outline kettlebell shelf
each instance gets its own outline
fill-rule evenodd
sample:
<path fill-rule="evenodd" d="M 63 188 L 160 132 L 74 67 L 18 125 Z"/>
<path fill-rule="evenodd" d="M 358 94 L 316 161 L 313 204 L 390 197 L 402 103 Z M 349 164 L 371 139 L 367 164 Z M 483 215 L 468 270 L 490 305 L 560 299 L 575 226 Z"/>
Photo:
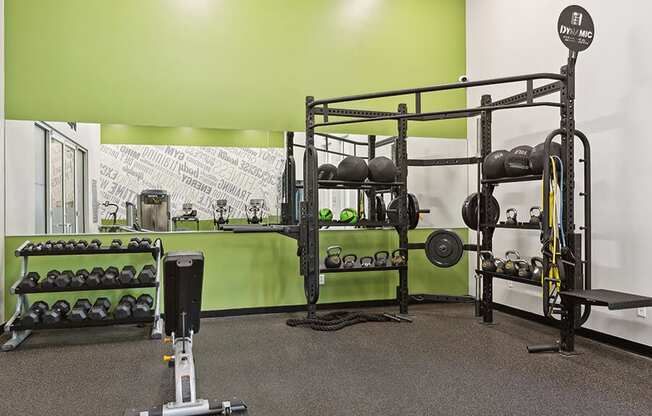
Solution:
<path fill-rule="evenodd" d="M 372 266 L 364 267 L 360 266 L 356 266 L 348 268 L 347 267 L 333 268 L 327 268 L 322 264 L 320 268 L 320 273 L 336 273 L 359 272 L 377 272 L 397 270 L 407 270 L 407 266 L 386 266 L 380 267 Z"/>
<path fill-rule="evenodd" d="M 520 222 L 516 224 L 510 224 L 503 222 L 496 224 L 483 224 L 482 227 L 485 228 L 497 228 L 512 229 L 535 230 L 541 230 L 540 224 L 531 223 L 527 222 Z"/>
<path fill-rule="evenodd" d="M 483 184 L 489 184 L 496 185 L 502 183 L 526 182 L 529 181 L 541 181 L 543 175 L 522 175 L 524 176 L 508 177 L 492 179 L 482 179 L 481 182 Z"/>
<path fill-rule="evenodd" d="M 163 246 L 160 239 L 156 239 L 152 247 L 148 248 L 112 248 L 92 250 L 53 251 L 43 252 L 29 252 L 24 249 L 32 243 L 26 240 L 15 251 L 15 255 L 21 258 L 20 276 L 10 289 L 11 294 L 17 296 L 14 312 L 5 325 L 5 333 L 10 334 L 10 339 L 2 345 L 2 351 L 10 351 L 15 349 L 31 335 L 33 331 L 43 330 L 137 324 L 152 324 L 150 335 L 152 339 L 160 339 L 162 335 L 163 323 L 160 313 L 160 279 L 161 261 L 163 254 Z M 19 283 L 28 275 L 29 257 L 56 256 L 71 256 L 84 254 L 103 254 L 107 255 L 142 254 L 151 254 L 156 262 L 156 271 L 154 282 L 145 284 L 138 283 L 134 284 L 102 285 L 95 287 L 84 286 L 80 287 L 44 288 L 37 286 L 30 289 L 19 288 Z M 82 292 L 98 290 L 125 290 L 137 288 L 155 288 L 151 316 L 143 317 L 131 317 L 127 319 L 118 319 L 110 318 L 99 320 L 86 319 L 81 321 L 72 321 L 65 319 L 58 322 L 48 323 L 39 322 L 28 327 L 21 322 L 21 317 L 29 311 L 30 303 L 27 294 L 73 292 Z"/>
<path fill-rule="evenodd" d="M 530 279 L 517 276 L 500 273 L 486 271 L 480 269 L 476 269 L 475 272 L 479 274 L 493 278 L 497 278 L 511 281 L 533 286 L 541 287 L 541 282 Z"/>

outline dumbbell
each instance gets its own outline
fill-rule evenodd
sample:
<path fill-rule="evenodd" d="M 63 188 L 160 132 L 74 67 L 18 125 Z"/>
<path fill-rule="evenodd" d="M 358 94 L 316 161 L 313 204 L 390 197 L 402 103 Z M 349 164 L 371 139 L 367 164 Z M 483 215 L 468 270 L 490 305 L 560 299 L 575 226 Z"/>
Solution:
<path fill-rule="evenodd" d="M 88 317 L 92 320 L 102 320 L 108 318 L 108 312 L 111 306 L 110 301 L 105 297 L 100 297 L 99 299 L 98 297 L 88 313 Z"/>
<path fill-rule="evenodd" d="M 78 299 L 75 303 L 68 317 L 69 320 L 74 321 L 82 321 L 88 318 L 88 314 L 92 306 L 88 299 L 82 298 L 84 299 Z"/>
<path fill-rule="evenodd" d="M 135 318 L 146 318 L 150 316 L 150 310 L 153 304 L 153 299 L 150 295 L 146 294 L 141 294 L 137 299 L 134 307 L 132 313 Z"/>
<path fill-rule="evenodd" d="M 31 243 L 28 243 L 23 249 L 24 252 L 33 252 L 34 250 L 35 244 Z"/>
<path fill-rule="evenodd" d="M 76 244 L 77 244 L 76 240 L 72 239 L 65 243 L 64 248 L 67 251 L 71 251 L 75 250 Z"/>
<path fill-rule="evenodd" d="M 126 265 L 128 266 L 124 266 L 118 278 L 119 281 L 124 285 L 132 284 L 137 283 L 136 276 L 136 269 L 131 265 Z"/>
<path fill-rule="evenodd" d="M 138 281 L 143 284 L 150 284 L 155 282 L 156 278 L 156 268 L 152 265 L 145 265 L 142 269 L 138 276 Z"/>
<path fill-rule="evenodd" d="M 89 276 L 89 272 L 85 269 L 79 269 L 71 279 L 70 284 L 71 288 L 72 287 L 78 288 L 84 286 Z"/>
<path fill-rule="evenodd" d="M 56 286 L 55 281 L 59 274 L 59 271 L 54 269 L 49 271 L 48 272 L 45 279 L 40 284 L 41 288 L 48 290 L 50 289 L 54 289 Z"/>
<path fill-rule="evenodd" d="M 31 290 L 37 287 L 40 279 L 40 275 L 36 272 L 28 272 L 26 276 L 22 279 L 18 285 L 18 288 L 22 291 Z"/>
<path fill-rule="evenodd" d="M 65 247 L 66 243 L 64 240 L 58 240 L 58 241 L 54 243 L 52 249 L 55 251 L 63 251 Z"/>
<path fill-rule="evenodd" d="M 47 240 L 43 245 L 43 251 L 51 251 L 54 243 L 50 240 Z"/>
<path fill-rule="evenodd" d="M 68 302 L 64 300 L 58 300 L 53 304 L 52 308 L 43 314 L 43 323 L 48 324 L 52 324 L 60 321 L 64 319 L 70 310 L 70 306 Z"/>
<path fill-rule="evenodd" d="M 138 248 L 140 244 L 140 238 L 136 237 L 132 237 L 127 245 L 128 249 L 133 250 Z"/>
<path fill-rule="evenodd" d="M 75 248 L 78 250 L 85 250 L 87 247 L 88 246 L 88 242 L 85 240 L 80 240 L 76 242 Z"/>
<path fill-rule="evenodd" d="M 111 248 L 114 249 L 120 249 L 122 246 L 122 241 L 119 239 L 113 239 L 110 245 Z"/>
<path fill-rule="evenodd" d="M 64 270 L 56 277 L 55 282 L 56 287 L 60 288 L 64 288 L 68 286 L 71 282 L 72 278 L 76 275 L 70 270 Z"/>
<path fill-rule="evenodd" d="M 37 244 L 33 246 L 33 252 L 39 252 L 43 251 L 43 243 L 37 243 Z"/>
<path fill-rule="evenodd" d="M 86 285 L 90 287 L 95 287 L 99 286 L 102 282 L 102 278 L 104 274 L 104 269 L 100 267 L 94 267 L 86 280 Z"/>
<path fill-rule="evenodd" d="M 107 286 L 114 286 L 118 284 L 119 283 L 117 279 L 120 272 L 116 267 L 110 266 L 105 270 L 101 280 L 102 285 Z"/>
<path fill-rule="evenodd" d="M 149 238 L 142 238 L 140 242 L 140 248 L 144 249 L 148 249 L 150 248 L 152 244 L 152 240 Z"/>
<path fill-rule="evenodd" d="M 20 322 L 22 326 L 27 327 L 32 327 L 40 322 L 44 313 L 49 309 L 48 303 L 41 301 L 37 301 L 31 305 L 28 311 L 21 317 Z"/>
<path fill-rule="evenodd" d="M 93 239 L 89 244 L 87 247 L 87 249 L 92 250 L 96 250 L 100 249 L 102 242 L 98 239 Z"/>
<path fill-rule="evenodd" d="M 130 295 L 125 295 L 121 297 L 121 298 L 113 313 L 114 319 L 125 319 L 129 318 L 132 314 L 133 307 L 136 303 L 136 299 Z"/>

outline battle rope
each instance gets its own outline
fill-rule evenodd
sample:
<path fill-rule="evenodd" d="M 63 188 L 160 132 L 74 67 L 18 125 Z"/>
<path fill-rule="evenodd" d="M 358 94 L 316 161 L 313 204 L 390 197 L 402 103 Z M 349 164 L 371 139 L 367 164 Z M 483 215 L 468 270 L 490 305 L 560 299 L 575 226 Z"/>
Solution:
<path fill-rule="evenodd" d="M 411 322 L 411 319 L 402 316 L 383 313 L 370 313 L 358 312 L 336 311 L 317 316 L 314 318 L 291 318 L 286 321 L 287 326 L 297 327 L 298 326 L 320 331 L 336 331 L 348 326 L 366 322 Z"/>

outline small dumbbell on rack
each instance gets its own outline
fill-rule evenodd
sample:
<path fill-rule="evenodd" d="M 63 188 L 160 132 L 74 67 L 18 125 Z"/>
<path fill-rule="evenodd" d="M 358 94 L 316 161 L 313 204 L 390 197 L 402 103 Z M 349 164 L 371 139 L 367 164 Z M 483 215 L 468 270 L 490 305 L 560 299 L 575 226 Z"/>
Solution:
<path fill-rule="evenodd" d="M 59 271 L 54 269 L 49 271 L 48 272 L 45 279 L 41 282 L 40 287 L 43 289 L 47 290 L 54 289 L 56 286 L 56 280 L 59 275 Z"/>
<path fill-rule="evenodd" d="M 156 269 L 154 265 L 145 265 L 142 269 L 138 276 L 138 281 L 142 284 L 151 284 L 155 282 L 156 278 Z"/>
<path fill-rule="evenodd" d="M 36 272 L 28 272 L 26 276 L 22 279 L 18 285 L 18 288 L 22 291 L 27 291 L 35 289 L 38 285 L 40 279 L 40 275 Z"/>
<path fill-rule="evenodd" d="M 132 313 L 135 318 L 146 318 L 150 316 L 151 312 L 151 308 L 153 305 L 153 299 L 150 295 L 146 294 L 141 294 L 137 299 L 134 307 Z"/>
<path fill-rule="evenodd" d="M 63 320 L 67 315 L 70 310 L 70 306 L 68 302 L 64 300 L 58 300 L 53 305 L 51 309 L 44 313 L 42 319 L 44 324 L 51 324 L 59 322 Z"/>
<path fill-rule="evenodd" d="M 68 314 L 68 319 L 72 321 L 82 321 L 88 318 L 89 311 L 93 307 L 88 299 L 82 298 L 84 299 L 78 299 L 75 303 L 69 315 Z"/>
<path fill-rule="evenodd" d="M 79 269 L 71 279 L 70 284 L 71 287 L 78 288 L 83 287 L 86 283 L 87 280 L 89 276 L 89 272 L 85 269 Z"/>
<path fill-rule="evenodd" d="M 88 314 L 88 318 L 92 320 L 105 320 L 108 316 L 111 305 L 110 301 L 105 297 L 101 297 L 96 299 Z"/>
<path fill-rule="evenodd" d="M 126 319 L 132 316 L 132 311 L 136 303 L 136 299 L 130 295 L 125 295 L 121 297 L 121 298 L 113 313 L 114 319 Z"/>
<path fill-rule="evenodd" d="M 92 239 L 87 248 L 89 250 L 99 250 L 102 244 L 102 242 L 98 239 Z"/>
<path fill-rule="evenodd" d="M 101 279 L 101 282 L 103 286 L 114 286 L 118 285 L 119 281 L 118 280 L 118 276 L 120 273 L 118 269 L 116 267 L 110 266 L 105 270 L 103 275 Z"/>
<path fill-rule="evenodd" d="M 36 325 L 41 322 L 43 315 L 48 311 L 49 307 L 47 303 L 42 301 L 37 301 L 31 305 L 28 311 L 20 318 L 20 322 L 23 327 L 30 328 Z"/>
<path fill-rule="evenodd" d="M 71 282 L 75 275 L 71 270 L 63 270 L 55 279 L 55 286 L 58 288 L 64 288 L 70 285 Z"/>
<path fill-rule="evenodd" d="M 86 280 L 86 285 L 89 287 L 97 287 L 101 285 L 102 283 L 102 278 L 104 275 L 104 269 L 100 267 L 94 267 L 90 273 Z"/>
<path fill-rule="evenodd" d="M 127 265 L 123 267 L 118 278 L 119 282 L 124 285 L 135 284 L 139 282 L 136 278 L 136 269 L 131 265 Z"/>

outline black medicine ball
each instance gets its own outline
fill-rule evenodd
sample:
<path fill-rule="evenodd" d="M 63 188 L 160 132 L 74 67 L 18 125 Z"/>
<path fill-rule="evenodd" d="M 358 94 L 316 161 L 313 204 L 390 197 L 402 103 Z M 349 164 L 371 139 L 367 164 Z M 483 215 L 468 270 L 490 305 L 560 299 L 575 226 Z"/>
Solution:
<path fill-rule="evenodd" d="M 486 156 L 483 162 L 482 172 L 485 179 L 494 179 L 501 178 L 506 176 L 505 171 L 504 160 L 506 156 L 509 152 L 506 150 L 498 150 L 493 152 Z"/>
<path fill-rule="evenodd" d="M 337 180 L 361 182 L 367 178 L 368 174 L 368 166 L 364 160 L 355 156 L 348 156 L 339 163 L 337 170 Z"/>
<path fill-rule="evenodd" d="M 369 171 L 369 178 L 371 181 L 384 182 L 392 182 L 396 179 L 397 171 L 396 166 L 392 160 L 384 156 L 380 156 L 370 160 L 368 165 Z"/>
<path fill-rule="evenodd" d="M 544 143 L 540 143 L 534 147 L 530 155 L 529 162 L 530 169 L 533 174 L 542 174 L 544 167 Z M 556 142 L 551 142 L 550 149 L 550 154 L 551 156 L 555 155 L 561 158 L 561 145 Z"/>
<path fill-rule="evenodd" d="M 532 151 L 532 147 L 528 145 L 523 145 L 513 148 L 505 157 L 504 163 L 505 165 L 505 172 L 507 176 L 513 177 L 531 174 L 531 171 L 529 165 L 529 158 Z"/>
<path fill-rule="evenodd" d="M 318 167 L 318 179 L 321 180 L 334 180 L 336 177 L 337 171 L 337 167 L 331 164 L 327 163 L 323 164 Z"/>

